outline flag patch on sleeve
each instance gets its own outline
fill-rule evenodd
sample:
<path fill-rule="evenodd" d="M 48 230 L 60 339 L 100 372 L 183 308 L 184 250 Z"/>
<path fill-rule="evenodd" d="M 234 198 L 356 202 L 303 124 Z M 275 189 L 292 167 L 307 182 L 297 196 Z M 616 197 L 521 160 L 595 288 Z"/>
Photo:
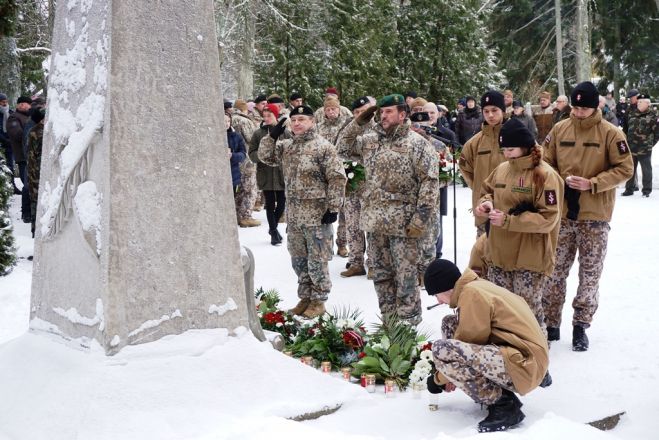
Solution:
<path fill-rule="evenodd" d="M 555 190 L 546 190 L 544 191 L 545 197 L 545 204 L 548 206 L 552 206 L 557 204 L 557 199 Z"/>

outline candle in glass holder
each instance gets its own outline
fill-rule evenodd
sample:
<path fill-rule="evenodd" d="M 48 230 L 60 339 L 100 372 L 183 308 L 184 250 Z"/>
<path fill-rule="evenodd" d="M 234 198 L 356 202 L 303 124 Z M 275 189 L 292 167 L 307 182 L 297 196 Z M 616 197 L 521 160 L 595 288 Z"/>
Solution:
<path fill-rule="evenodd" d="M 439 395 L 437 394 L 428 393 L 429 397 L 428 403 L 429 402 L 428 406 L 430 411 L 437 411 L 439 408 Z"/>
<path fill-rule="evenodd" d="M 329 361 L 324 361 L 322 362 L 321 363 L 321 371 L 324 373 L 330 373 L 332 368 L 331 366 L 331 362 Z"/>
<path fill-rule="evenodd" d="M 376 389 L 375 384 L 376 386 L 376 376 L 371 374 L 367 375 L 366 376 L 366 390 L 370 393 L 374 393 Z"/>
<path fill-rule="evenodd" d="M 304 356 L 303 358 L 302 356 L 302 361 L 304 364 L 309 366 L 313 366 L 314 362 L 314 360 L 312 356 Z"/>
<path fill-rule="evenodd" d="M 283 354 L 287 356 L 292 357 L 292 351 L 283 351 Z"/>
<path fill-rule="evenodd" d="M 343 367 L 342 369 L 341 367 L 341 372 L 342 378 L 346 381 L 350 381 L 351 375 L 351 368 L 349 367 Z"/>
<path fill-rule="evenodd" d="M 420 383 L 414 383 L 412 386 L 412 391 L 413 399 L 421 399 L 422 391 L 424 390 L 424 386 Z"/>
<path fill-rule="evenodd" d="M 386 397 L 390 398 L 391 397 L 395 397 L 395 381 L 391 379 L 387 379 L 386 381 L 385 379 L 385 393 Z"/>
<path fill-rule="evenodd" d="M 362 373 L 360 379 L 360 383 L 362 387 L 366 387 L 366 376 L 368 376 L 364 373 Z"/>

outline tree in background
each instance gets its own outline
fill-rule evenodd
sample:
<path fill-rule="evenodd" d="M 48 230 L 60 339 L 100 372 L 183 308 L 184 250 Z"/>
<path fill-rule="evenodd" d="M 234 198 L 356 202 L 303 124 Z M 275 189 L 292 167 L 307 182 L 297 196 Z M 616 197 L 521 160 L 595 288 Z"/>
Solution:
<path fill-rule="evenodd" d="M 15 37 L 18 12 L 18 5 L 16 0 L 0 0 L 0 91 L 6 94 L 9 99 L 10 105 L 13 105 L 20 94 L 20 64 L 16 50 L 16 39 Z"/>
<path fill-rule="evenodd" d="M 16 263 L 16 250 L 12 224 L 9 213 L 9 204 L 10 198 L 13 194 L 13 186 L 11 182 L 13 175 L 5 163 L 4 153 L 0 151 L 0 276 L 4 276 L 11 272 Z"/>

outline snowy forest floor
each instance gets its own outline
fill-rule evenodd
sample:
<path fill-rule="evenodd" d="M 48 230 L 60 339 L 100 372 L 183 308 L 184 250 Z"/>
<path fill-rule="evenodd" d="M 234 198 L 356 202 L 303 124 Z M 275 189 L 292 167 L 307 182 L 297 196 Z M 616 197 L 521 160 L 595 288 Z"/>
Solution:
<path fill-rule="evenodd" d="M 294 362 L 247 335 L 235 340 L 216 330 L 198 331 L 127 349 L 108 360 L 96 351 L 88 355 L 42 336 L 26 333 L 28 326 L 32 262 L 27 260 L 34 249 L 28 226 L 20 221 L 20 197 L 13 196 L 11 210 L 21 260 L 10 275 L 0 278 L 0 439 L 141 438 L 177 439 L 270 438 L 409 438 L 476 438 L 476 424 L 487 413 L 460 391 L 439 395 L 439 412 L 428 411 L 426 395 L 416 401 L 410 391 L 387 399 L 380 388 L 374 396 Z M 650 439 L 659 431 L 659 346 L 653 338 L 659 329 L 656 311 L 659 307 L 659 276 L 657 261 L 659 190 L 648 199 L 639 196 L 617 198 L 603 276 L 600 285 L 600 306 L 588 335 L 592 344 L 588 353 L 571 352 L 571 302 L 577 283 L 577 265 L 570 272 L 562 329 L 563 339 L 551 345 L 550 369 L 555 384 L 522 397 L 527 418 L 516 430 L 492 435 L 498 439 L 515 438 L 552 439 L 569 434 L 570 438 L 593 439 L 607 438 Z M 285 308 L 296 303 L 296 281 L 285 246 L 270 246 L 264 212 L 254 213 L 264 225 L 240 231 L 241 244 L 250 248 L 256 257 L 255 286 L 279 290 Z M 378 307 L 373 284 L 364 277 L 344 279 L 339 276 L 347 260 L 336 256 L 329 264 L 333 285 L 327 308 L 348 306 L 360 309 L 366 322 L 377 321 Z M 466 265 L 475 234 L 469 207 L 470 189 L 457 188 L 457 255 L 460 268 Z M 450 312 L 446 307 L 424 310 L 436 301 L 422 291 L 424 311 L 422 328 L 438 339 L 442 317 Z M 339 412 L 312 421 L 297 423 L 283 418 L 329 402 L 344 402 Z M 622 411 L 626 412 L 616 429 L 606 434 L 584 424 Z M 452 193 L 449 193 L 449 216 L 444 218 L 444 258 L 453 259 Z M 293 400 L 304 395 L 303 402 Z"/>

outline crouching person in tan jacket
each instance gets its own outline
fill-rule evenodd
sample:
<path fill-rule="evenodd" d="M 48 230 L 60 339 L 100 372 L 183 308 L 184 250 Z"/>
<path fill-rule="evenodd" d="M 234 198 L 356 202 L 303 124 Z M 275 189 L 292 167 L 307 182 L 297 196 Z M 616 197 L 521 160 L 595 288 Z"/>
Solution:
<path fill-rule="evenodd" d="M 431 393 L 439 393 L 459 388 L 476 402 L 488 405 L 488 416 L 478 423 L 478 432 L 502 431 L 520 423 L 526 417 L 521 410 L 522 404 L 515 394 L 525 395 L 540 385 L 547 372 L 549 362 L 547 341 L 533 313 L 523 298 L 501 287 L 480 278 L 469 268 L 462 275 L 458 268 L 448 260 L 439 259 L 432 262 L 425 273 L 424 280 L 428 294 L 436 296 L 438 304 L 448 304 L 456 313 L 443 318 L 442 327 L 443 339 L 434 341 L 432 351 L 437 372 L 428 378 L 428 388 Z"/>

